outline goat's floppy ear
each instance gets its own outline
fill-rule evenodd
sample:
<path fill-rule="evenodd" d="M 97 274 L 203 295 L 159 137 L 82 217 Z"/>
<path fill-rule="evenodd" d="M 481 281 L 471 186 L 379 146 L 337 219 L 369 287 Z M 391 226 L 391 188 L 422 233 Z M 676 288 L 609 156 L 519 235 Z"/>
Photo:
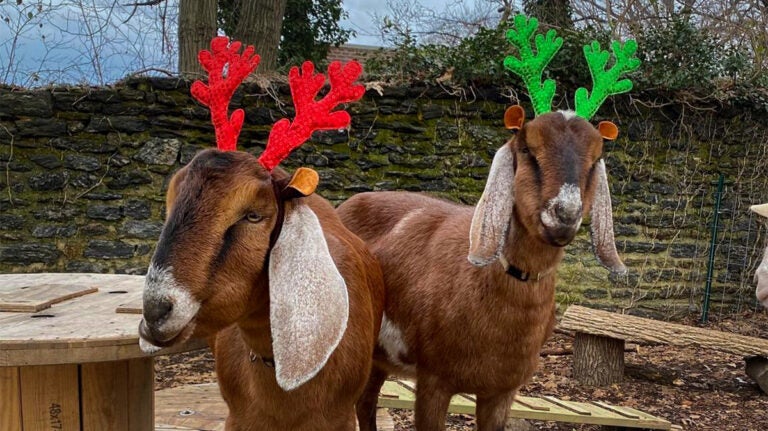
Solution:
<path fill-rule="evenodd" d="M 595 254 L 599 262 L 613 273 L 621 275 L 625 274 L 627 270 L 620 258 L 616 249 L 613 226 L 612 206 L 605 165 L 604 160 L 600 159 L 597 164 L 595 174 L 597 177 L 595 195 L 591 211 L 591 236 Z"/>
<path fill-rule="evenodd" d="M 468 259 L 474 266 L 485 266 L 497 259 L 505 244 L 510 226 L 514 204 L 514 156 L 510 144 L 505 144 L 495 154 L 484 191 L 475 209 L 470 230 L 470 242 Z"/>
<path fill-rule="evenodd" d="M 755 205 L 750 206 L 750 210 L 763 217 L 768 217 L 768 203 L 763 204 Z"/>
<path fill-rule="evenodd" d="M 506 128 L 515 132 L 519 131 L 522 127 L 525 119 L 525 112 L 523 108 L 519 105 L 515 105 L 510 107 L 505 111 L 504 120 Z"/>
<path fill-rule="evenodd" d="M 270 319 L 277 383 L 286 391 L 294 389 L 315 376 L 325 364 L 340 341 L 346 329 L 349 311 L 347 287 L 344 280 L 333 262 L 318 218 L 308 206 L 297 202 L 287 202 L 285 220 L 280 234 L 271 252 L 269 264 Z"/>
<path fill-rule="evenodd" d="M 613 123 L 609 121 L 603 121 L 598 124 L 597 128 L 604 140 L 608 140 L 611 141 L 615 140 L 618 136 L 618 127 Z"/>

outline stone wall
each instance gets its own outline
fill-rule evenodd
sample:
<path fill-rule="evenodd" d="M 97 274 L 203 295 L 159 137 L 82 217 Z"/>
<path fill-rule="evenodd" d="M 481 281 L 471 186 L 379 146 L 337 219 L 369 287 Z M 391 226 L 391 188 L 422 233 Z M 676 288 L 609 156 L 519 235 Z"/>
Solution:
<path fill-rule="evenodd" d="M 107 88 L 50 88 L 32 91 L 0 90 L 0 272 L 47 271 L 144 273 L 162 225 L 165 187 L 171 174 L 214 141 L 207 110 L 190 100 L 187 83 L 174 79 L 137 79 Z M 587 225 L 572 246 L 559 273 L 558 298 L 561 304 L 577 302 L 594 306 L 629 309 L 634 313 L 671 317 L 700 310 L 706 280 L 716 177 L 722 172 L 726 179 L 714 258 L 712 306 L 726 313 L 754 306 L 752 275 L 765 243 L 763 225 L 747 211 L 749 205 L 767 200 L 765 154 L 768 142 L 767 115 L 751 106 L 720 108 L 675 104 L 654 108 L 627 98 L 617 98 L 601 111 L 620 126 L 621 139 L 606 146 L 605 155 L 611 178 L 618 248 L 632 272 L 624 279 L 611 279 L 591 255 Z M 351 131 L 320 133 L 282 164 L 290 170 L 302 164 L 317 169 L 321 177 L 320 193 L 337 204 L 356 192 L 372 190 L 418 190 L 472 205 L 481 193 L 493 153 L 508 137 L 500 119 L 510 100 L 495 89 L 474 89 L 472 93 L 450 94 L 439 87 L 413 86 L 368 91 L 364 101 L 350 107 L 354 121 Z M 251 83 L 237 92 L 232 105 L 246 109 L 246 122 L 240 139 L 241 149 L 259 155 L 273 121 L 293 114 L 286 88 L 263 88 Z M 643 95 L 641 100 L 654 100 L 655 95 Z"/>

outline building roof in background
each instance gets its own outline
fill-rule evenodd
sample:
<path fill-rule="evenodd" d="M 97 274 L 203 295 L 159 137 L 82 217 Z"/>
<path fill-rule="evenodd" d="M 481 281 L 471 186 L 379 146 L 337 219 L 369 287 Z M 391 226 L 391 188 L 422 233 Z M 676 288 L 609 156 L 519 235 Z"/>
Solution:
<path fill-rule="evenodd" d="M 330 47 L 327 57 L 328 62 L 336 61 L 347 62 L 353 60 L 357 61 L 364 65 L 367 58 L 379 51 L 391 49 L 378 46 L 354 44 L 345 44 L 338 47 Z"/>

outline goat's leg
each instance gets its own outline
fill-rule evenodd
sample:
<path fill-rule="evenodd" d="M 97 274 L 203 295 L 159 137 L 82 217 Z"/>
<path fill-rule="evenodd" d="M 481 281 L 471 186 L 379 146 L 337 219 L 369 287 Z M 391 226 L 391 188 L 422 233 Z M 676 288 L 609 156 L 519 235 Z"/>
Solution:
<path fill-rule="evenodd" d="M 446 418 L 450 400 L 453 394 L 448 390 L 444 386 L 438 377 L 432 376 L 418 375 L 416 387 L 415 420 L 415 429 L 418 431 L 444 431 L 446 426 Z"/>
<path fill-rule="evenodd" d="M 374 365 L 365 388 L 356 406 L 358 422 L 361 431 L 377 431 L 376 419 L 378 395 L 389 373 Z"/>
<path fill-rule="evenodd" d="M 488 397 L 477 397 L 476 408 L 477 431 L 504 431 L 506 421 L 509 409 L 514 399 L 516 391 L 512 391 Z"/>

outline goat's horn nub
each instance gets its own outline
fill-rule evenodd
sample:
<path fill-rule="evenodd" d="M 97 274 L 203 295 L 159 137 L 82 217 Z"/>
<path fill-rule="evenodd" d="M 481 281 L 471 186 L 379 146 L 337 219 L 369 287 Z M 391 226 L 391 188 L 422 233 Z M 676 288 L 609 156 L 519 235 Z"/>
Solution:
<path fill-rule="evenodd" d="M 241 130 L 244 118 L 244 113 L 243 109 L 237 109 L 229 118 L 228 111 L 228 105 L 236 89 L 244 79 L 256 69 L 260 60 L 259 55 L 255 54 L 253 46 L 248 45 L 242 53 L 238 53 L 243 43 L 236 41 L 229 43 L 228 37 L 214 37 L 211 42 L 211 50 L 201 50 L 198 55 L 199 62 L 208 74 L 208 85 L 198 80 L 193 83 L 190 90 L 193 97 L 210 109 L 212 122 L 214 126 L 218 150 L 227 151 L 236 151 L 238 137 Z M 229 66 L 225 75 L 225 66 Z"/>
<path fill-rule="evenodd" d="M 294 66 L 289 72 L 289 83 L 296 110 L 296 115 L 293 122 L 288 119 L 282 119 L 273 125 L 265 150 L 258 160 L 266 170 L 271 171 L 293 150 L 309 139 L 315 130 L 330 130 L 347 128 L 351 122 L 351 116 L 344 110 L 333 111 L 339 104 L 356 101 L 363 96 L 365 89 L 363 85 L 352 85 L 362 73 L 362 67 L 356 60 L 343 65 L 337 61 L 330 64 L 328 71 L 331 87 L 327 95 L 319 100 L 315 100 L 326 81 L 325 74 L 316 74 L 313 63 L 306 61 L 300 69 Z"/>

